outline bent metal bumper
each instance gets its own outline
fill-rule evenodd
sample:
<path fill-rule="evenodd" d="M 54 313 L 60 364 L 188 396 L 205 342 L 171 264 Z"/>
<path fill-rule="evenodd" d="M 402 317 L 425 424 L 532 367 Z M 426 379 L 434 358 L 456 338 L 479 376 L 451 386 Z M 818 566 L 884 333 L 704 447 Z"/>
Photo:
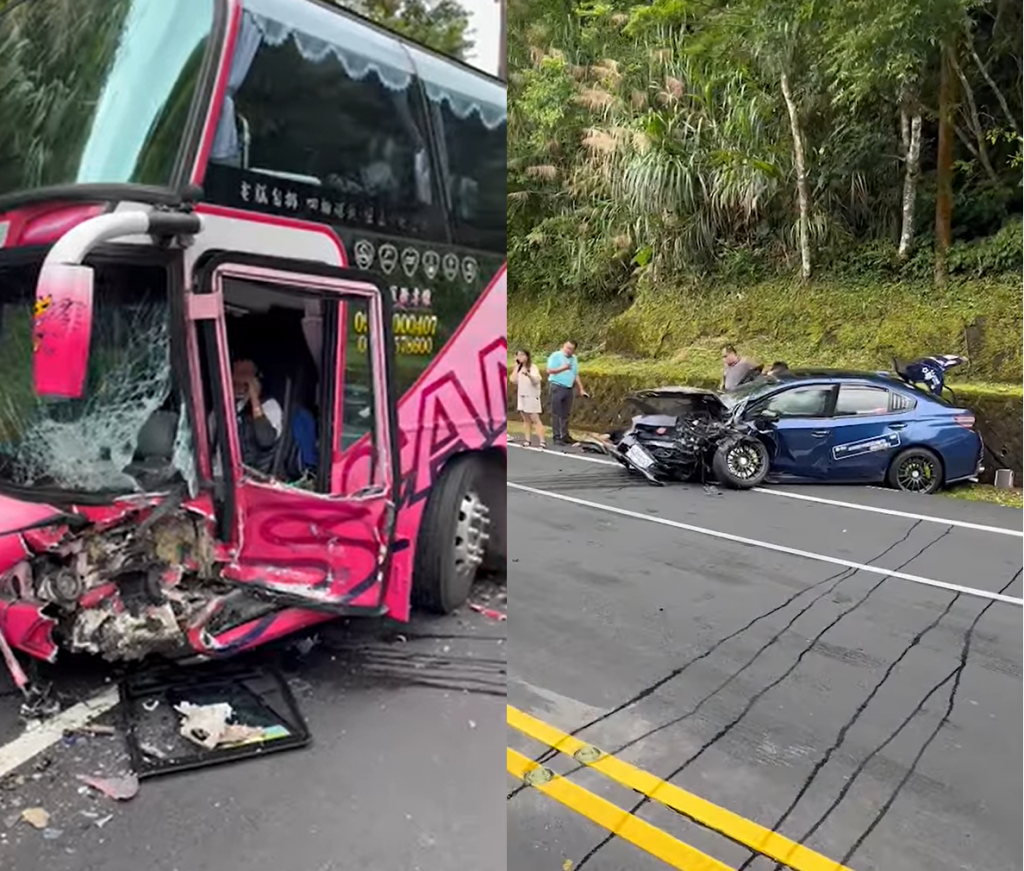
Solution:
<path fill-rule="evenodd" d="M 44 613 L 44 603 L 27 600 L 14 600 L 0 599 L 0 633 L 9 645 L 14 648 L 46 662 L 54 662 L 58 653 L 58 646 L 53 637 L 53 629 L 58 624 Z"/>

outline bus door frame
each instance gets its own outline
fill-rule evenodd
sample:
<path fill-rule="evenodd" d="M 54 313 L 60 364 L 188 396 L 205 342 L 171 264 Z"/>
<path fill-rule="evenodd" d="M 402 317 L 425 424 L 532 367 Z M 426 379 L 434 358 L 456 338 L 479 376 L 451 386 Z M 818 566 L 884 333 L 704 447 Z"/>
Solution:
<path fill-rule="evenodd" d="M 320 608 L 339 613 L 383 613 L 397 518 L 400 478 L 397 417 L 393 391 L 392 300 L 376 274 L 313 262 L 230 252 L 207 257 L 196 270 L 186 304 L 194 366 L 200 366 L 200 349 L 204 343 L 212 391 L 211 401 L 216 429 L 216 449 L 224 460 L 215 476 L 211 455 L 204 464 L 203 477 L 212 482 L 218 547 L 224 557 L 223 578 L 264 588 L 287 604 Z M 332 350 L 321 377 L 329 384 L 330 413 L 324 414 L 319 432 L 320 479 L 330 482 L 329 493 L 312 492 L 262 479 L 243 468 L 231 389 L 231 367 L 223 292 L 223 281 L 233 279 L 263 283 L 286 292 L 291 289 L 338 302 L 338 325 L 330 331 Z M 345 484 L 335 472 L 341 460 L 339 436 L 345 355 L 346 300 L 356 298 L 368 305 L 374 412 L 372 479 L 353 493 L 332 492 Z M 202 405 L 201 373 L 197 367 L 192 376 L 197 405 Z"/>

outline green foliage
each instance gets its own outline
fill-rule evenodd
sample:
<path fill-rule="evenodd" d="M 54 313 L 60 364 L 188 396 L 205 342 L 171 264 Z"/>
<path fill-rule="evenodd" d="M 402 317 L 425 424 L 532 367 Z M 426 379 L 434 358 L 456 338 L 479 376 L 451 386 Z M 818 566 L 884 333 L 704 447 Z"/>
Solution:
<path fill-rule="evenodd" d="M 454 0 L 440 0 L 428 3 L 423 0 L 332 0 L 338 4 L 348 8 L 392 30 L 451 57 L 464 58 L 474 44 L 468 37 L 469 19 L 463 7 Z"/>
<path fill-rule="evenodd" d="M 865 274 L 873 261 L 879 278 L 923 278 L 931 266 L 939 48 L 944 42 L 954 46 L 962 79 L 957 136 L 952 273 L 961 276 L 1021 271 L 1020 244 L 1013 255 L 1005 239 L 1020 231 L 1021 91 L 1019 82 L 1021 7 L 1003 0 L 920 0 L 907 4 L 870 0 L 825 4 L 801 0 L 658 0 L 643 4 L 623 0 L 514 0 L 509 9 L 509 254 L 515 293 L 579 293 L 598 300 L 631 293 L 641 281 L 667 288 L 699 277 L 762 278 L 794 273 L 797 260 L 794 137 L 779 81 L 786 74 L 805 146 L 810 208 L 810 236 L 816 263 L 824 272 Z M 901 116 L 921 115 L 921 172 L 914 178 L 916 242 L 902 264 L 895 255 L 902 225 L 906 153 Z"/>

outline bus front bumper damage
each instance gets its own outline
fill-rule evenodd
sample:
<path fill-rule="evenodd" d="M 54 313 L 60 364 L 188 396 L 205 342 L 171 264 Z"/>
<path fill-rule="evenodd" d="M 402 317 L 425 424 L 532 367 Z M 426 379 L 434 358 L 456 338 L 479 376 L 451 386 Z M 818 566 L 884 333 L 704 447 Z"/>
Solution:
<path fill-rule="evenodd" d="M 16 600 L 0 599 L 0 635 L 13 647 L 43 661 L 52 662 L 56 660 L 59 648 L 52 634 L 58 623 L 45 613 L 46 603 L 26 600 Z"/>
<path fill-rule="evenodd" d="M 19 652 L 41 661 L 54 662 L 60 650 L 98 655 L 109 661 L 135 661 L 155 653 L 177 660 L 227 655 L 256 646 L 330 617 L 326 613 L 299 611 L 270 591 L 225 580 L 221 573 L 231 562 L 230 555 L 218 551 L 209 533 L 209 513 L 205 506 L 179 503 L 174 508 L 151 497 L 109 508 L 75 508 L 80 523 L 68 523 L 69 515 L 47 506 L 23 505 L 0 496 L 0 653 L 19 687 L 24 688 L 25 678 L 13 654 Z M 23 521 L 20 529 L 9 522 L 13 516 Z"/>

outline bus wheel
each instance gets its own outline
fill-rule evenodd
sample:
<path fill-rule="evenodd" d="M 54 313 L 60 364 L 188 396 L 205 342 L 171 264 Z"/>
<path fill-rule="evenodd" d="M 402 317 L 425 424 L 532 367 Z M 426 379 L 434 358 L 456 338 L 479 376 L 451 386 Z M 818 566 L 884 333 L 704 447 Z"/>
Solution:
<path fill-rule="evenodd" d="M 465 602 L 487 551 L 490 532 L 490 515 L 482 493 L 484 472 L 476 458 L 457 459 L 447 467 L 430 493 L 419 533 L 413 585 L 413 599 L 416 605 L 434 613 L 449 614 Z"/>
<path fill-rule="evenodd" d="M 481 455 L 481 464 L 483 468 L 483 480 L 480 490 L 488 510 L 489 523 L 487 548 L 482 566 L 483 572 L 492 577 L 502 577 L 506 574 L 507 558 L 507 466 L 503 457 L 493 453 Z"/>

